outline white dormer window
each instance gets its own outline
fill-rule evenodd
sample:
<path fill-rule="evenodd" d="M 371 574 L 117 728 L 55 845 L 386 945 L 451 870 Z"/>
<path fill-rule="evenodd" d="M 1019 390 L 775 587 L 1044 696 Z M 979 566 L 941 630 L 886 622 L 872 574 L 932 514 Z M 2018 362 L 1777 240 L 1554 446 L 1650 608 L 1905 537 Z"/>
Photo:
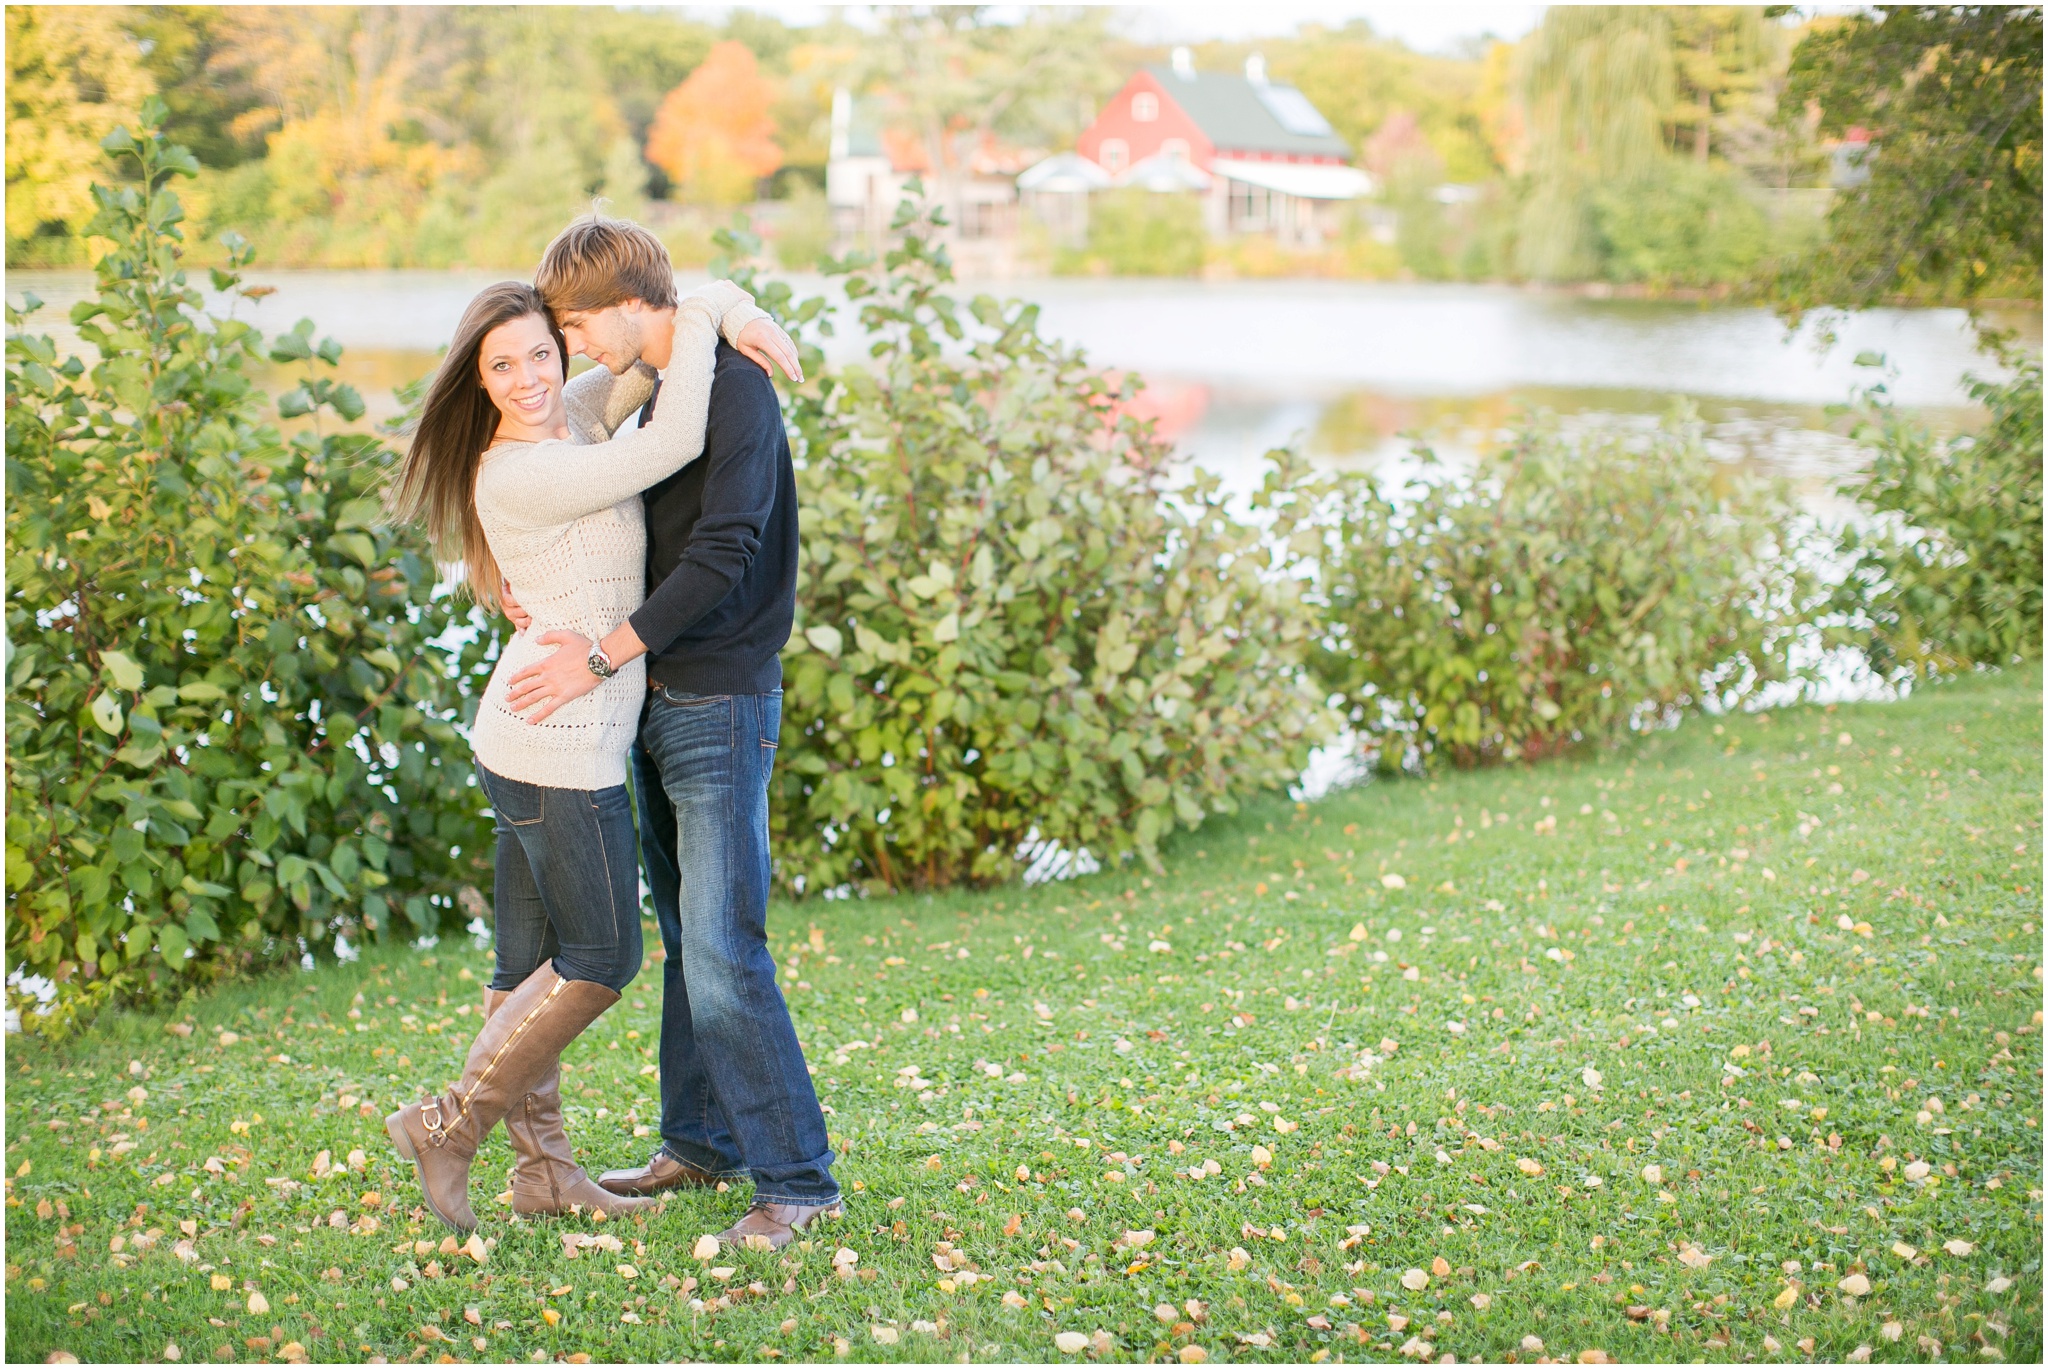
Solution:
<path fill-rule="evenodd" d="M 1136 122 L 1147 123 L 1157 121 L 1159 114 L 1159 102 L 1156 94 L 1149 92 L 1140 92 L 1133 96 L 1131 104 L 1132 117 Z"/>
<path fill-rule="evenodd" d="M 1113 174 L 1119 173 L 1129 165 L 1129 146 L 1124 140 L 1111 138 L 1103 141 L 1100 148 L 1100 163 L 1104 169 Z"/>
<path fill-rule="evenodd" d="M 1170 138 L 1163 141 L 1160 154 L 1170 159 L 1186 161 L 1191 159 L 1191 147 L 1188 140 L 1180 138 Z"/>

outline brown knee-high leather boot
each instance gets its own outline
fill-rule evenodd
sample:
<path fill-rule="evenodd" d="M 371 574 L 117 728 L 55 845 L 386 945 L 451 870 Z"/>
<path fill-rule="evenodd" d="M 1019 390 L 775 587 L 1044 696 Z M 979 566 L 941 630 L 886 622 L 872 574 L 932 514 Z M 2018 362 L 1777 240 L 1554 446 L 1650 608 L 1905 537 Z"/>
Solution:
<path fill-rule="evenodd" d="M 529 1215 L 562 1214 L 576 1207 L 601 1210 L 611 1216 L 660 1206 L 655 1199 L 612 1194 L 598 1186 L 574 1160 L 563 1122 L 560 1093 L 560 1069 L 558 1060 L 531 1089 L 515 1101 L 504 1122 L 516 1157 L 511 1187 L 513 1211 Z M 512 991 L 484 989 L 485 1021 L 493 1017 Z"/>
<path fill-rule="evenodd" d="M 546 964 L 506 997 L 471 1045 L 461 1078 L 445 1094 L 407 1105 L 386 1118 L 387 1131 L 401 1155 L 414 1162 L 427 1205 L 447 1224 L 462 1232 L 477 1226 L 468 1193 L 471 1162 L 488 1131 L 557 1064 L 560 1052 L 620 997 L 615 991 L 595 982 L 565 980 Z"/>

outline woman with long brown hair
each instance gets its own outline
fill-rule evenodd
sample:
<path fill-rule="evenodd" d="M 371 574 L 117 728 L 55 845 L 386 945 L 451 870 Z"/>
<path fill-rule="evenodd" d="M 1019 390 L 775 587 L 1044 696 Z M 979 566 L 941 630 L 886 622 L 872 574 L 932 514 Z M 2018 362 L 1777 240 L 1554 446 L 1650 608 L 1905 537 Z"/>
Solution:
<path fill-rule="evenodd" d="M 550 650 L 537 639 L 555 629 L 599 640 L 640 605 L 644 590 L 645 531 L 638 494 L 701 455 L 716 351 L 721 334 L 764 365 L 770 356 L 794 372 L 794 346 L 736 285 L 717 283 L 677 300 L 666 268 L 642 290 L 653 328 L 674 330 L 657 413 L 641 427 L 609 437 L 652 394 L 656 381 L 646 365 L 600 366 L 565 384 L 567 347 L 537 290 L 520 282 L 493 284 L 471 301 L 432 385 L 390 496 L 395 517 L 424 525 L 439 558 L 459 564 L 468 593 L 492 609 L 506 586 L 534 621 L 507 641 L 471 727 L 480 783 L 496 816 L 497 968 L 485 995 L 485 1021 L 456 1084 L 387 1118 L 387 1132 L 417 1170 L 428 1205 L 458 1231 L 477 1225 L 468 1196 L 469 1165 L 491 1127 L 503 1117 L 517 1157 L 512 1188 L 515 1211 L 553 1214 L 581 1206 L 614 1213 L 651 1204 L 601 1190 L 574 1161 L 561 1120 L 558 1058 L 562 1049 L 617 1000 L 642 960 L 635 836 L 625 785 L 627 756 L 645 695 L 644 666 L 624 666 L 538 724 L 516 713 L 505 696 L 509 677 Z"/>

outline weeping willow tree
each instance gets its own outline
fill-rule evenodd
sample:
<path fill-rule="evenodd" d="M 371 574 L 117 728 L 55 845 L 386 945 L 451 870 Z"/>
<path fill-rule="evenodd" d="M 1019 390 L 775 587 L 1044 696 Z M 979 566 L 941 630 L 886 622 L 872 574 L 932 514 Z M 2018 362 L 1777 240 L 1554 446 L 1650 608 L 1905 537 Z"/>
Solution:
<path fill-rule="evenodd" d="M 1598 273 L 1596 234 L 1592 208 L 1594 192 L 1652 178 L 1666 157 L 1665 120 L 1676 98 L 1677 76 L 1670 19 L 1661 7 L 1615 6 L 1552 6 L 1519 55 L 1518 83 L 1528 130 L 1528 189 L 1517 226 L 1516 265 L 1523 274 L 1538 280 L 1582 279 Z"/>

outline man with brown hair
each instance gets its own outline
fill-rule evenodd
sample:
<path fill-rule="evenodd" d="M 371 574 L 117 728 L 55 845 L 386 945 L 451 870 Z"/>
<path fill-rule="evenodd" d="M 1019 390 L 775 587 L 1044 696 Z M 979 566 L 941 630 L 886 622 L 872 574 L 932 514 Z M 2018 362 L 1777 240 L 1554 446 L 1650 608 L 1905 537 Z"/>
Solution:
<path fill-rule="evenodd" d="M 647 654 L 650 691 L 633 766 L 642 855 L 666 954 L 661 1042 L 662 1142 L 645 1167 L 602 1174 L 599 1184 L 616 1193 L 645 1195 L 747 1173 L 756 1185 L 750 1210 L 721 1238 L 776 1249 L 840 1202 L 826 1128 L 764 936 L 770 874 L 766 796 L 780 730 L 781 652 L 793 624 L 798 534 L 793 466 L 776 393 L 764 369 L 720 344 L 702 458 L 644 493 L 649 548 L 646 604 L 594 648 L 577 639 L 515 681 L 512 701 L 573 698 L 623 662 Z M 547 250 L 536 283 L 572 350 L 622 375 L 636 364 L 665 367 L 673 338 L 674 276 L 666 251 L 645 228 L 594 215 L 567 228 Z"/>

